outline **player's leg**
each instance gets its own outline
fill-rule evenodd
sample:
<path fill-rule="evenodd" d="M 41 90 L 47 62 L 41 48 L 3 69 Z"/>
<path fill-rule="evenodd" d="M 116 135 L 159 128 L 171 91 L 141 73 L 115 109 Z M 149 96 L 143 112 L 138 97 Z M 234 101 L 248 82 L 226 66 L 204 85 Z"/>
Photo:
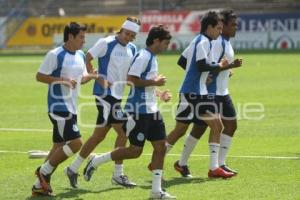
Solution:
<path fill-rule="evenodd" d="M 36 170 L 36 174 L 40 182 L 41 187 L 46 191 L 52 193 L 52 189 L 50 185 L 50 177 L 56 167 L 62 162 L 75 153 L 81 148 L 82 144 L 81 136 L 79 130 L 77 126 L 77 116 L 70 113 L 49 113 L 49 117 L 53 125 L 53 142 L 56 143 L 55 147 L 58 147 L 51 154 L 46 162 L 40 167 Z"/>
<path fill-rule="evenodd" d="M 136 120 L 133 116 L 128 115 L 128 116 L 127 120 L 125 124 L 123 124 L 123 133 L 124 135 L 128 135 L 130 143 L 130 147 L 119 147 L 113 151 L 108 153 L 97 156 L 92 157 L 88 163 L 84 170 L 84 176 L 85 180 L 89 181 L 90 180 L 93 173 L 97 167 L 105 163 L 113 160 L 114 161 L 126 159 L 132 159 L 136 158 L 140 156 L 142 152 L 145 140 L 145 136 L 143 135 L 144 129 L 144 128 L 146 128 L 139 124 L 141 124 L 143 119 Z M 127 176 L 122 175 L 122 179 L 121 182 L 120 182 L 122 186 L 131 187 L 137 185 L 134 183 L 129 181 Z M 120 180 L 113 176 L 112 180 L 115 182 L 119 182 L 117 181 Z"/>
<path fill-rule="evenodd" d="M 84 144 L 81 149 L 75 160 L 72 162 L 70 166 L 65 169 L 65 171 L 70 172 L 68 173 L 67 174 L 69 179 L 71 183 L 70 174 L 78 174 L 78 171 L 80 167 L 83 162 L 92 152 L 100 142 L 104 140 L 112 125 L 108 124 L 109 115 L 111 108 L 110 102 L 104 98 L 97 97 L 95 100 L 98 113 L 96 124 L 96 126 L 93 132 L 93 133 Z M 71 185 L 73 188 L 74 184 L 71 184 Z"/>
<path fill-rule="evenodd" d="M 234 174 L 229 172 L 224 171 L 223 169 L 219 167 L 218 158 L 219 151 L 220 147 L 220 135 L 223 129 L 222 123 L 219 114 L 206 114 L 204 115 L 203 116 L 203 121 L 208 125 L 210 129 L 209 142 L 210 162 L 209 173 L 208 171 L 208 176 L 212 178 L 220 178 L 218 177 L 225 178 L 229 178 L 233 176 L 234 176 Z"/>
<path fill-rule="evenodd" d="M 221 135 L 220 140 L 219 162 L 220 167 L 226 171 L 232 172 L 236 174 L 237 174 L 237 171 L 229 168 L 226 164 L 226 158 L 232 142 L 232 139 L 237 128 L 236 112 L 233 104 L 231 99 L 229 95 L 225 95 L 227 96 L 218 97 L 222 99 L 220 100 L 221 104 L 222 111 L 221 116 L 222 122 L 224 126 L 224 129 Z"/>
<path fill-rule="evenodd" d="M 167 139 L 166 145 L 167 147 L 167 153 L 171 150 L 173 146 L 178 140 L 180 138 L 185 134 L 192 120 L 193 116 L 193 111 L 191 107 L 191 100 L 189 95 L 187 94 L 180 94 L 179 99 L 176 116 L 176 124 L 174 129 L 168 134 Z"/>
<path fill-rule="evenodd" d="M 205 132 L 207 128 L 207 126 L 203 121 L 199 121 L 202 122 L 198 124 L 194 123 L 192 129 L 190 133 L 186 138 L 181 155 L 179 160 L 177 160 L 174 164 L 174 169 L 180 173 L 182 177 L 189 178 L 193 177 L 192 176 L 189 169 L 188 164 L 188 160 L 191 154 L 196 146 L 198 142 L 198 141 Z"/>
<path fill-rule="evenodd" d="M 126 119 L 126 117 L 123 113 L 121 107 L 121 102 L 117 101 L 114 105 L 113 109 L 112 110 L 112 114 L 111 119 L 110 119 L 112 127 L 115 131 L 117 133 L 117 137 L 115 143 L 115 148 L 125 147 L 126 146 L 127 138 L 123 128 L 123 124 L 126 123 L 125 117 Z M 115 166 L 112 179 L 112 182 L 117 184 L 120 183 L 120 185 L 124 186 L 124 182 L 126 179 L 126 182 L 130 183 L 130 181 L 128 180 L 128 176 L 124 175 L 124 173 L 123 160 L 116 160 L 115 162 Z M 136 184 L 132 182 L 131 183 L 133 183 L 129 185 L 134 186 L 136 185 Z"/>
<path fill-rule="evenodd" d="M 149 126 L 150 124 L 147 134 L 146 132 L 147 138 L 151 143 L 153 147 L 152 159 L 151 163 L 152 173 L 152 190 L 151 188 L 150 198 L 158 198 L 158 197 L 162 199 L 172 199 L 177 197 L 172 196 L 162 189 L 161 184 L 162 179 L 164 162 L 166 151 L 166 146 L 165 144 L 166 140 L 165 125 L 161 116 L 160 113 L 154 114 L 155 118 L 153 119 L 149 119 Z"/>

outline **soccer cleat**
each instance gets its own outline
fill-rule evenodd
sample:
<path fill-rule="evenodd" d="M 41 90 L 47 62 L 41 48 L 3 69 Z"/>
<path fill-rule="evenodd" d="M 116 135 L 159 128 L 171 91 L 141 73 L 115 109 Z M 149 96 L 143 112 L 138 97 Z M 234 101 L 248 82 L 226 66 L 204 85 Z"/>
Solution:
<path fill-rule="evenodd" d="M 209 170 L 208 175 L 208 177 L 213 178 L 230 178 L 236 174 L 230 172 L 226 172 L 226 171 L 219 167 L 220 168 L 218 168 L 214 170 Z"/>
<path fill-rule="evenodd" d="M 239 173 L 237 171 L 230 168 L 226 165 L 221 165 L 220 168 L 222 168 L 224 171 L 234 173 L 236 175 Z"/>
<path fill-rule="evenodd" d="M 88 162 L 85 168 L 84 167 L 83 175 L 84 173 L 84 178 L 86 181 L 90 181 L 91 178 L 93 174 L 96 169 L 96 167 L 95 169 L 92 165 L 92 160 L 93 160 L 95 156 L 92 156 Z"/>
<path fill-rule="evenodd" d="M 137 184 L 133 182 L 131 182 L 128 178 L 128 176 L 124 175 L 120 175 L 122 176 L 113 176 L 111 182 L 112 180 L 112 184 L 124 186 L 123 187 L 131 188 L 137 186 Z"/>
<path fill-rule="evenodd" d="M 174 169 L 180 173 L 182 177 L 188 178 L 192 178 L 192 174 L 191 176 L 189 169 L 187 165 L 183 166 L 180 166 L 179 164 L 179 160 L 177 160 L 174 164 Z"/>
<path fill-rule="evenodd" d="M 41 196 L 55 196 L 54 194 L 49 192 L 50 191 L 46 191 L 42 188 L 36 188 L 33 184 L 32 191 L 32 197 Z"/>
<path fill-rule="evenodd" d="M 50 184 L 50 175 L 43 175 L 40 171 L 40 167 L 38 167 L 35 172 L 35 173 L 39 180 L 42 188 L 45 192 L 52 193 L 53 191 Z"/>
<path fill-rule="evenodd" d="M 150 199 L 176 199 L 176 196 L 173 196 L 166 192 L 167 191 L 153 192 L 151 191 L 150 195 Z"/>
<path fill-rule="evenodd" d="M 68 167 L 67 166 L 64 170 L 64 171 L 68 178 L 71 186 L 73 188 L 78 188 L 78 185 L 77 181 L 79 174 L 74 172 Z"/>

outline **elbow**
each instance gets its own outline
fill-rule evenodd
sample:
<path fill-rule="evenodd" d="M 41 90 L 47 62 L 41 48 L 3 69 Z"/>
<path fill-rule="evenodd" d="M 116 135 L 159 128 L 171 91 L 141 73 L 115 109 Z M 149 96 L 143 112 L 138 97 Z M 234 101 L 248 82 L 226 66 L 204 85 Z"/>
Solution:
<path fill-rule="evenodd" d="M 40 73 L 37 73 L 36 76 L 36 80 L 37 82 L 41 82 L 41 77 Z"/>

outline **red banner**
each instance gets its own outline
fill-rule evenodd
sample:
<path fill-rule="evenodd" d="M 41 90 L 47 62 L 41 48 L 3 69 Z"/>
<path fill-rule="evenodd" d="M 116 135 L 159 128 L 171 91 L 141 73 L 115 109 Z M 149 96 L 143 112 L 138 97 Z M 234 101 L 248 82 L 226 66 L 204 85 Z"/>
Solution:
<path fill-rule="evenodd" d="M 204 11 L 163 11 L 165 12 L 157 11 L 146 11 L 142 13 L 141 23 L 142 21 L 142 26 L 141 31 L 144 32 L 148 32 L 152 26 L 160 24 L 162 24 L 168 27 L 171 32 L 182 33 L 193 33 L 195 34 L 200 32 L 201 25 L 200 22 L 201 16 L 203 15 Z"/>

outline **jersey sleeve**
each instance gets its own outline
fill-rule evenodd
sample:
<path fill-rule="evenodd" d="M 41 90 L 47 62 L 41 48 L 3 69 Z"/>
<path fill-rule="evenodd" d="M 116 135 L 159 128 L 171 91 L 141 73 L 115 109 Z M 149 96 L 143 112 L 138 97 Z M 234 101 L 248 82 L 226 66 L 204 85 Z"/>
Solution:
<path fill-rule="evenodd" d="M 47 53 L 44 60 L 39 69 L 38 72 L 46 75 L 50 75 L 57 67 L 57 57 L 54 53 L 50 51 L 50 52 Z"/>
<path fill-rule="evenodd" d="M 200 41 L 196 47 L 196 61 L 197 61 L 201 60 L 206 59 L 208 58 L 209 48 L 209 42 L 207 41 L 201 41 L 201 43 Z"/>
<path fill-rule="evenodd" d="M 137 77 L 141 77 L 141 74 L 145 71 L 150 58 L 144 54 L 137 54 L 136 58 L 134 59 L 133 63 L 132 63 L 128 73 L 128 75 L 136 76 Z"/>
<path fill-rule="evenodd" d="M 186 49 L 182 52 L 181 56 L 185 57 L 183 58 L 188 58 L 188 54 L 189 48 L 184 48 Z"/>
<path fill-rule="evenodd" d="M 91 49 L 88 50 L 88 54 L 89 52 L 93 58 L 100 57 L 104 56 L 107 50 L 108 45 L 106 41 L 102 38 L 98 40 Z"/>

